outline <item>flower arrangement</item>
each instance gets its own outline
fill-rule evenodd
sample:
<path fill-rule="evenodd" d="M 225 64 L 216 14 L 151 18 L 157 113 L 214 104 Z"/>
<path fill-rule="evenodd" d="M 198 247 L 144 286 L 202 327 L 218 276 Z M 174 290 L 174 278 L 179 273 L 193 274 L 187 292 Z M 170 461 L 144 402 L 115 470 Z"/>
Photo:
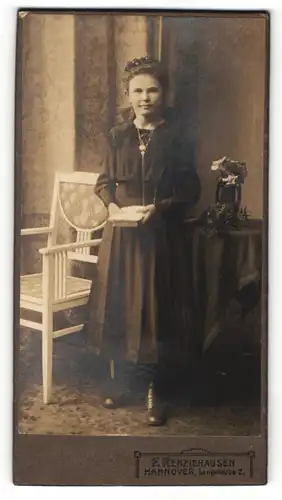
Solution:
<path fill-rule="evenodd" d="M 217 172 L 218 176 L 215 203 L 210 205 L 200 218 L 200 221 L 204 226 L 206 230 L 212 233 L 225 230 L 229 228 L 238 229 L 243 225 L 248 224 L 250 214 L 246 206 L 241 208 L 241 187 L 247 175 L 247 168 L 245 162 L 232 160 L 226 156 L 220 159 L 213 161 L 211 167 L 212 171 Z"/>
<path fill-rule="evenodd" d="M 231 185 L 236 185 L 243 184 L 245 179 L 247 175 L 247 170 L 246 163 L 241 161 L 232 160 L 228 157 L 224 157 L 220 159 L 213 161 L 211 166 L 211 170 L 218 173 L 218 181 L 226 185 L 226 186 Z"/>

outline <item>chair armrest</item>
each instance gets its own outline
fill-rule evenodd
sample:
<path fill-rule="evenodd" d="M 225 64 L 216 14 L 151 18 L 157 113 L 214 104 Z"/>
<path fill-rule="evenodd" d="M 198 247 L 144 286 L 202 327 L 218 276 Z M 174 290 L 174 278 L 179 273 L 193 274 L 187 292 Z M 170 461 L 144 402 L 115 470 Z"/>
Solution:
<path fill-rule="evenodd" d="M 99 246 L 102 240 L 100 237 L 100 239 L 96 239 L 83 242 L 75 243 L 63 244 L 42 248 L 38 252 L 43 255 L 47 255 L 57 253 L 63 251 L 71 251 L 82 248 L 92 247 Z"/>
<path fill-rule="evenodd" d="M 24 236 L 34 235 L 47 234 L 52 232 L 53 228 L 51 227 L 39 227 L 37 228 L 30 228 L 22 229 L 21 231 L 21 235 Z"/>

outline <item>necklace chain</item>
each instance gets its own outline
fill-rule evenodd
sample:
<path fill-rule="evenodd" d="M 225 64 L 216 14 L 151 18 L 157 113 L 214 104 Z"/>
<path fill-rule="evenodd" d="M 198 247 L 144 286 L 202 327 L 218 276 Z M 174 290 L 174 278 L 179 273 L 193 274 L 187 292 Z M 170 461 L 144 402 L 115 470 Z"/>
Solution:
<path fill-rule="evenodd" d="M 137 129 L 139 141 L 139 149 L 142 155 L 144 155 L 147 149 L 152 136 L 154 131 L 154 129 L 151 130 L 148 138 L 147 143 L 145 143 L 141 135 L 140 130 L 138 127 Z"/>

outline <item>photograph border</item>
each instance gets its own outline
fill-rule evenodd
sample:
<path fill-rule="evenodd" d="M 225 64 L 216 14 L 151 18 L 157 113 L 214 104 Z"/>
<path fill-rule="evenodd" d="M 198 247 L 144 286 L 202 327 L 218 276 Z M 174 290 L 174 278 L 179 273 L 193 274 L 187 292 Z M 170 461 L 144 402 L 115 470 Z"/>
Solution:
<path fill-rule="evenodd" d="M 261 436 L 160 436 L 156 437 L 92 436 L 26 435 L 18 434 L 18 407 L 19 397 L 17 387 L 19 360 L 19 291 L 20 259 L 15 257 L 14 264 L 14 384 L 13 407 L 13 484 L 22 485 L 175 485 L 263 484 L 267 483 L 267 436 L 268 334 L 268 228 L 269 146 L 269 90 L 270 68 L 270 13 L 265 10 L 242 11 L 230 10 L 205 10 L 109 9 L 29 9 L 20 8 L 17 14 L 15 121 L 15 210 L 14 233 L 14 256 L 19 255 L 21 222 L 20 211 L 21 173 L 21 79 L 22 63 L 20 55 L 23 13 L 31 12 L 35 13 L 94 14 L 139 14 L 151 16 L 167 15 L 172 16 L 209 16 L 222 17 L 239 16 L 243 17 L 260 16 L 266 20 L 266 74 L 265 117 L 263 191 L 263 233 L 262 237 L 263 249 L 261 312 L 261 425 Z M 250 459 L 245 463 L 244 475 L 216 476 L 159 476 L 151 475 L 146 477 L 136 473 L 137 450 L 141 457 L 152 455 L 172 457 L 182 453 L 185 449 L 195 453 L 195 449 L 202 449 L 213 457 L 218 455 L 230 458 L 235 455 L 243 455 Z M 249 469 L 251 461 L 253 469 L 251 474 Z"/>

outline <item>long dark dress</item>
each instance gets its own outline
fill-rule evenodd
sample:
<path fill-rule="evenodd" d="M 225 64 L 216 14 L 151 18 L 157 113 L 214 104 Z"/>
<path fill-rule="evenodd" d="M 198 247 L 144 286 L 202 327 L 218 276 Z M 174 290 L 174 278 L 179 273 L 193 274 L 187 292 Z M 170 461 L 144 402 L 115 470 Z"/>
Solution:
<path fill-rule="evenodd" d="M 153 216 L 145 223 L 133 228 L 127 227 L 114 227 L 110 221 L 105 227 L 99 253 L 96 279 L 94 279 L 89 302 L 90 312 L 89 326 L 92 343 L 102 355 L 116 359 L 145 363 L 157 363 L 161 351 L 169 335 L 173 334 L 173 328 L 171 312 L 170 279 L 171 272 L 168 251 L 166 225 L 168 217 L 177 214 L 175 208 L 181 206 L 192 207 L 199 197 L 200 189 L 198 178 L 173 127 L 166 122 L 158 126 L 153 133 L 144 157 L 144 169 L 142 166 L 137 129 L 131 120 L 114 128 L 110 131 L 103 171 L 100 175 L 95 190 L 107 207 L 112 202 L 120 206 L 155 204 L 156 210 Z"/>

